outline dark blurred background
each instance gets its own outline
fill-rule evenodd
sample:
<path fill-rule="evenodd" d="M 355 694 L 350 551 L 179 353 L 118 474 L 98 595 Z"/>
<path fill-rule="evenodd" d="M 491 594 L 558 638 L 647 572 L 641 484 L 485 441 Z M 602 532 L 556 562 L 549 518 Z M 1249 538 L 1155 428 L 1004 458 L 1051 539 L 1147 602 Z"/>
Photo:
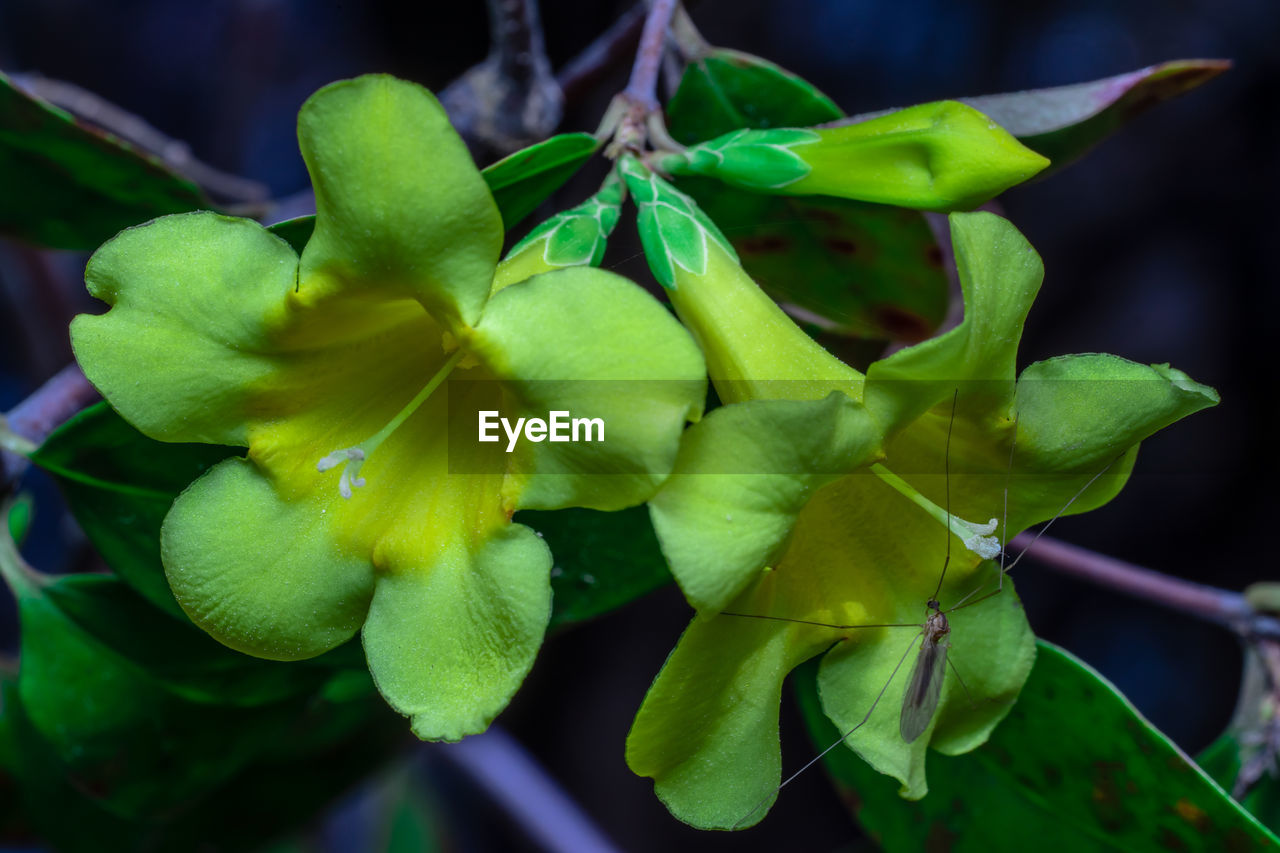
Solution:
<path fill-rule="evenodd" d="M 1280 8 L 1273 0 L 1048 0 L 1038 3 L 955 0 L 703 0 L 692 13 L 711 42 L 765 56 L 813 81 L 851 113 L 935 99 L 1086 81 L 1179 57 L 1231 58 L 1235 69 L 1192 94 L 1153 109 L 1069 170 L 1006 195 L 1005 210 L 1044 256 L 1048 277 L 1023 339 L 1022 362 L 1067 352 L 1108 351 L 1142 362 L 1168 362 L 1220 390 L 1224 402 L 1146 443 L 1133 482 L 1112 505 L 1054 528 L 1062 538 L 1175 575 L 1232 589 L 1277 576 L 1274 429 L 1277 407 L 1269 350 L 1276 321 L 1277 176 Z M 197 157 L 221 169 L 259 180 L 283 197 L 308 185 L 293 133 L 296 110 L 308 94 L 331 79 L 386 70 L 438 90 L 485 55 L 489 40 L 483 4 L 226 0 L 192 3 L 157 0 L 3 0 L 0 4 L 0 70 L 40 72 L 88 88 L 189 144 Z M 501 720 L 621 846 L 631 850 L 760 848 L 801 840 L 817 849 L 855 849 L 857 834 L 818 771 L 789 788 L 764 824 L 746 836 L 699 833 L 676 822 L 623 763 L 623 738 L 645 690 L 691 613 L 670 588 L 549 640 L 529 681 Z M 1027 561 L 1016 580 L 1038 634 L 1079 654 L 1117 684 L 1146 716 L 1192 754 L 1210 742 L 1228 722 L 1237 687 L 1241 654 L 1231 636 L 1218 628 L 1058 576 Z M 82 255 L 41 254 L 0 242 L 0 411 L 6 410 L 69 360 L 65 321 L 90 304 L 78 287 Z M 547 46 L 555 67 L 573 57 L 631 4 L 542 0 Z M 477 826 L 461 834 L 464 849 L 527 845 L 441 762 L 428 760 L 433 778 L 463 788 L 453 820 Z M 27 556 L 44 569 L 68 568 L 75 531 L 54 509 L 54 489 L 33 474 L 42 513 Z M 568 103 L 562 130 L 593 130 L 609 97 L 625 84 L 628 61 L 588 95 Z M 784 763 L 796 767 L 813 752 L 787 699 L 783 720 Z M 0 642 L 11 649 L 16 636 L 9 601 L 0 602 Z M 624 249 L 611 252 L 611 264 L 638 278 L 647 273 Z M 567 187 L 556 203 L 572 204 L 591 191 L 584 185 Z M 52 279 L 71 283 L 53 294 L 33 284 Z"/>

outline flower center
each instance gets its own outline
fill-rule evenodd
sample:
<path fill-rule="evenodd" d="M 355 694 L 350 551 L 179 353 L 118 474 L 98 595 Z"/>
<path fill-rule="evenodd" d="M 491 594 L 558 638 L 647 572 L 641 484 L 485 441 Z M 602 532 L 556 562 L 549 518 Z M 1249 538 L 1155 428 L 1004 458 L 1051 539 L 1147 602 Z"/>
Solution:
<path fill-rule="evenodd" d="M 465 351 L 460 348 L 453 352 L 437 372 L 409 403 L 375 434 L 357 445 L 332 452 L 321 459 L 317 464 L 317 471 L 323 473 L 340 466 L 344 466 L 338 486 L 342 498 L 351 499 L 354 488 L 366 486 L 366 479 L 359 475 L 360 469 L 369 456 L 419 408 L 443 382 L 465 356 Z"/>
<path fill-rule="evenodd" d="M 999 525 L 998 519 L 992 518 L 985 524 L 968 521 L 951 513 L 948 523 L 948 513 L 913 488 L 904 480 L 878 462 L 870 466 L 871 471 L 883 481 L 927 512 L 941 524 L 949 527 L 952 533 L 960 537 L 965 547 L 985 560 L 994 558 L 1000 554 L 1001 546 L 998 538 L 994 534 Z"/>

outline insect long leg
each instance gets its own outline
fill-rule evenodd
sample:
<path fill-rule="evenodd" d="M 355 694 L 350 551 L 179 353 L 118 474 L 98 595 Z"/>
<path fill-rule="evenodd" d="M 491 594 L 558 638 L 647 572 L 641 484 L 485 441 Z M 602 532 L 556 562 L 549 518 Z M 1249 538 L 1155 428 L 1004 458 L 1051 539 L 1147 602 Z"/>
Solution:
<path fill-rule="evenodd" d="M 1008 497 L 1017 439 L 1017 430 L 1020 414 L 1015 412 L 1008 464 L 1006 470 L 1006 477 L 1003 495 L 1003 516 L 1000 530 L 1005 539 L 1000 548 L 1000 574 L 998 580 L 998 587 L 1002 589 L 1003 578 L 1006 572 L 1005 566 L 1006 552 L 1008 541 Z"/>
<path fill-rule="evenodd" d="M 949 472 L 949 454 L 958 396 L 958 387 L 953 394 L 953 399 L 944 452 L 944 481 L 945 509 L 947 524 L 945 557 L 936 588 L 930 600 L 936 600 L 942 588 L 951 556 L 951 541 L 952 537 L 951 528 L 950 483 Z"/>
<path fill-rule="evenodd" d="M 1074 503 L 1078 499 L 1119 460 L 1128 452 L 1128 447 L 1121 454 L 1114 458 L 1073 495 L 1069 501 L 1040 529 L 1036 533 L 1029 544 L 1022 549 L 1013 562 L 1006 568 L 1002 568 L 1002 575 L 1012 570 L 1040 537 L 1044 535 L 1052 524 L 1061 517 Z"/>
<path fill-rule="evenodd" d="M 890 685 L 923 632 L 913 637 L 911 642 L 904 651 L 889 677 L 862 719 L 814 757 L 780 783 L 776 789 L 761 800 L 746 814 L 733 825 L 732 829 L 738 829 L 780 791 L 824 757 L 868 722 L 870 717 L 887 691 Z"/>
<path fill-rule="evenodd" d="M 842 630 L 869 628 L 921 627 L 920 623 L 890 623 L 868 624 L 839 624 L 785 617 L 756 614 L 751 614 L 723 611 L 719 615 L 803 624 Z"/>
<path fill-rule="evenodd" d="M 1127 449 L 1090 478 L 1062 507 L 1056 514 L 1037 531 L 1031 540 L 1018 554 L 1011 563 L 1005 565 L 1005 549 L 1001 548 L 1001 561 L 997 589 L 974 599 L 973 596 L 979 593 L 983 587 L 975 588 L 954 605 L 946 609 L 947 614 L 974 605 L 991 597 L 1002 590 L 1003 577 L 1013 570 L 1040 537 L 1044 535 L 1053 523 L 1063 516 L 1070 507 L 1128 451 Z M 1006 491 L 1006 521 L 1007 525 L 1007 489 Z"/>
<path fill-rule="evenodd" d="M 958 669 L 949 655 L 946 659 L 949 666 L 964 690 L 969 701 L 971 708 L 976 708 L 977 704 L 974 699 Z"/>

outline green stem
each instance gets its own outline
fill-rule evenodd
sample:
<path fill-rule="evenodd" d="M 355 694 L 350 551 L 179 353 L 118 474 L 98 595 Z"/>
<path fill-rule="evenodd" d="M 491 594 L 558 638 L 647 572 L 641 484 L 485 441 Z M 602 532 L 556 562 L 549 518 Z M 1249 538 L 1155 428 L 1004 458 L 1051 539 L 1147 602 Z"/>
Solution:
<path fill-rule="evenodd" d="M 377 433 L 358 446 L 365 451 L 366 456 L 370 454 L 411 416 L 431 395 L 449 375 L 466 353 L 460 347 L 445 362 L 437 372 L 409 403 Z"/>
<path fill-rule="evenodd" d="M 880 463 L 875 463 L 870 466 L 872 472 L 884 482 L 929 514 L 941 525 L 947 528 L 965 542 L 966 547 L 979 553 L 970 543 L 976 537 L 987 537 L 993 532 L 988 525 L 978 525 L 949 513 L 926 497 L 904 480 Z"/>
<path fill-rule="evenodd" d="M 40 588 L 45 585 L 44 579 L 28 566 L 22 558 L 10 532 L 9 520 L 15 501 L 6 501 L 0 509 L 0 578 L 6 582 L 16 597 L 38 594 Z"/>

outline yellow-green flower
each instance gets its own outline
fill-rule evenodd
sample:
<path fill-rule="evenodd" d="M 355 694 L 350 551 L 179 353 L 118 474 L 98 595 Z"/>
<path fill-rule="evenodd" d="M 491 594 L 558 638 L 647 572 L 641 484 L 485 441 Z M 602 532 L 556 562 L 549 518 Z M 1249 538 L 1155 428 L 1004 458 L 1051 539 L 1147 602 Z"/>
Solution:
<path fill-rule="evenodd" d="M 75 351 L 87 375 L 121 414 L 153 439 L 246 446 L 249 453 L 214 467 L 178 497 L 163 526 L 162 553 L 172 592 L 193 621 L 225 644 L 250 654 L 282 661 L 313 657 L 361 632 L 369 665 L 381 692 L 423 738 L 452 740 L 479 731 L 505 706 L 532 664 L 549 615 L 551 555 L 533 530 L 510 521 L 515 510 L 580 506 L 611 510 L 645 501 L 670 470 L 683 424 L 701 413 L 703 362 L 693 341 L 660 304 L 624 278 L 586 267 L 568 268 L 495 289 L 495 269 L 503 237 L 500 216 L 485 183 L 434 97 L 419 87 L 383 75 L 333 83 L 310 98 L 299 115 L 299 142 L 317 194 L 316 230 L 301 254 L 254 222 L 206 213 L 167 217 L 120 234 L 93 255 L 85 275 L 91 292 L 112 306 L 105 315 L 78 317 L 71 330 Z M 606 441 L 593 443 L 479 443 L 476 412 L 495 409 L 510 419 L 558 410 L 605 420 Z"/>
<path fill-rule="evenodd" d="M 1033 665 L 1034 639 L 1008 577 L 1001 595 L 951 614 L 951 657 L 968 690 L 948 671 L 938 708 L 922 735 L 907 743 L 899 733 L 899 711 L 918 632 L 911 629 L 826 627 L 923 622 L 949 547 L 950 564 L 938 597 L 944 608 L 997 588 L 998 566 L 986 557 L 1013 533 L 1055 514 L 1096 475 L 1106 470 L 1070 507 L 1070 513 L 1098 507 L 1117 493 L 1132 466 L 1138 440 L 1218 399 L 1215 393 L 1165 365 L 1143 366 L 1108 355 L 1063 356 L 1016 371 L 1016 346 L 1043 273 L 1038 256 L 1009 222 L 986 213 L 952 215 L 952 237 L 965 299 L 965 321 L 947 333 L 873 363 L 865 375 L 840 362 L 807 337 L 741 270 L 723 238 L 687 198 L 632 162 L 623 172 L 638 201 L 647 250 L 670 278 L 671 301 L 702 347 L 723 406 L 689 429 L 672 475 L 650 504 L 654 526 L 676 579 L 697 613 L 647 694 L 628 738 L 627 760 L 634 772 L 654 779 L 657 793 L 676 816 L 700 828 L 748 826 L 763 817 L 781 778 L 777 712 L 784 678 L 801 662 L 822 654 L 818 683 L 824 711 L 841 733 L 853 729 L 879 700 L 877 711 L 846 743 L 879 771 L 900 779 L 904 796 L 924 796 L 927 747 L 954 755 L 978 747 L 1009 711 Z M 988 519 L 1002 520 L 1008 483 L 1008 529 L 989 529 Z M 895 669 L 906 658 L 892 685 L 880 696 Z"/>

